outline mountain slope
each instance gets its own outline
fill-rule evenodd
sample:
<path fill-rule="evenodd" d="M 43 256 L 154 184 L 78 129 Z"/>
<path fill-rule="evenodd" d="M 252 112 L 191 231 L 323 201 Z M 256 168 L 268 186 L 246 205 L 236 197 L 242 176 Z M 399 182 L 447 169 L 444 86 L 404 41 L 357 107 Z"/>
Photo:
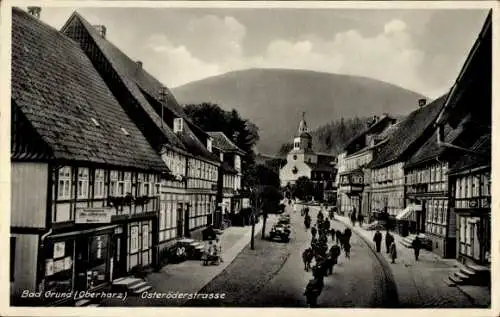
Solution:
<path fill-rule="evenodd" d="M 290 141 L 295 133 L 303 111 L 306 111 L 306 120 L 311 130 L 341 117 L 364 117 L 386 113 L 394 115 L 405 115 L 417 107 L 417 98 L 424 98 L 416 93 L 391 84 L 363 77 L 334 74 L 300 70 L 276 69 L 251 69 L 231 72 L 197 81 L 172 89 L 177 100 L 183 104 L 206 102 L 216 103 L 226 110 L 234 108 L 244 117 L 259 126 L 260 139 L 257 150 L 266 153 L 277 153 L 282 143 Z"/>

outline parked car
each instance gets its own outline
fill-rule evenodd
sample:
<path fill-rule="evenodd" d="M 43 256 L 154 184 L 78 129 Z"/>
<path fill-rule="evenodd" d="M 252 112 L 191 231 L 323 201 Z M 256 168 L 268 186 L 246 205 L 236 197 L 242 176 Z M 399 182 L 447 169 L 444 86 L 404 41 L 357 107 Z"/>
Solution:
<path fill-rule="evenodd" d="M 289 225 L 281 223 L 276 223 L 272 228 L 269 236 L 271 240 L 278 239 L 284 242 L 289 242 L 290 238 L 291 231 Z"/>

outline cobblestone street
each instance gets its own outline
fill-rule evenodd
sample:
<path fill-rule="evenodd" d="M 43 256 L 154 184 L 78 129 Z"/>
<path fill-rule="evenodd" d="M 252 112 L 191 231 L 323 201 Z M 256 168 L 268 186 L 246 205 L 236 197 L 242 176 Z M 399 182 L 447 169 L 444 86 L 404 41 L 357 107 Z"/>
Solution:
<path fill-rule="evenodd" d="M 202 306 L 278 307 L 306 307 L 305 298 L 302 294 L 307 283 L 311 277 L 311 272 L 304 272 L 301 256 L 302 252 L 310 242 L 310 232 L 305 230 L 299 213 L 294 214 L 291 210 L 293 230 L 292 239 L 289 244 L 261 240 L 257 240 L 255 250 L 246 247 L 230 266 L 204 288 L 201 292 L 205 293 L 218 292 L 226 293 L 225 299 L 221 301 L 205 300 L 196 300 L 190 301 L 185 305 Z M 388 289 L 387 284 L 391 284 L 390 278 L 386 277 L 382 265 L 363 240 L 354 234 L 351 240 L 352 248 L 350 261 L 342 254 L 339 259 L 339 264 L 334 267 L 334 274 L 325 278 L 325 287 L 318 300 L 319 307 L 387 307 L 394 306 L 395 296 Z M 343 229 L 345 225 L 333 222 L 335 229 Z M 316 219 L 316 212 L 311 216 Z M 329 246 L 333 245 L 330 239 Z"/>

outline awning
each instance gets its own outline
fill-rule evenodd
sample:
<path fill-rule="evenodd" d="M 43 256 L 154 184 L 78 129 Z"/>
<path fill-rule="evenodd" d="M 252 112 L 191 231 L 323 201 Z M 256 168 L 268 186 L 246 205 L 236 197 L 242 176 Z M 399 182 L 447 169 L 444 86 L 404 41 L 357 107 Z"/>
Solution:
<path fill-rule="evenodd" d="M 411 217 L 415 211 L 420 211 L 422 210 L 420 205 L 412 204 L 413 205 L 408 205 L 405 209 L 396 216 L 396 220 L 410 220 Z"/>

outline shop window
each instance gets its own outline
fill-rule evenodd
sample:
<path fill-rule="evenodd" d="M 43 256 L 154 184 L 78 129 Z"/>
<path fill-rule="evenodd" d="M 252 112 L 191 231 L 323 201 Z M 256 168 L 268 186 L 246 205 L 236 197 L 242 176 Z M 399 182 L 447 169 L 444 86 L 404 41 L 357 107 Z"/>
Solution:
<path fill-rule="evenodd" d="M 80 198 L 88 198 L 89 177 L 89 172 L 88 168 L 78 168 L 78 182 L 77 197 Z"/>
<path fill-rule="evenodd" d="M 62 167 L 59 171 L 59 175 L 58 194 L 58 199 L 60 200 L 64 200 L 71 199 L 71 186 L 72 182 L 71 175 L 71 167 Z"/>
<path fill-rule="evenodd" d="M 73 240 L 54 241 L 50 241 L 46 244 L 45 267 L 45 283 L 46 281 L 45 289 L 46 291 L 67 292 L 72 290 L 73 246 Z"/>
<path fill-rule="evenodd" d="M 109 235 L 97 235 L 89 238 L 89 257 L 87 275 L 87 279 L 88 283 L 87 287 L 90 288 L 97 286 L 106 282 L 106 268 L 109 258 L 108 253 L 110 240 L 109 239 Z"/>

